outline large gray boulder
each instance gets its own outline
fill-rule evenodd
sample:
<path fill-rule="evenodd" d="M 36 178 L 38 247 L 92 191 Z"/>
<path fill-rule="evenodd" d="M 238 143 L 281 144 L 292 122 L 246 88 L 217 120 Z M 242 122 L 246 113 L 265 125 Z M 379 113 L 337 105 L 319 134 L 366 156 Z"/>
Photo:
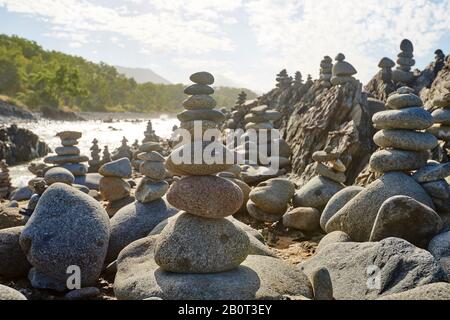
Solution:
<path fill-rule="evenodd" d="M 16 290 L 6 286 L 0 284 L 0 301 L 3 300 L 7 300 L 5 301 L 12 300 L 27 300 L 26 298 L 23 294 Z"/>
<path fill-rule="evenodd" d="M 312 290 L 310 282 L 304 273 L 291 267 L 283 261 L 271 257 L 251 255 L 237 268 L 231 271 L 212 274 L 181 274 L 165 272 L 154 262 L 154 247 L 158 237 L 152 236 L 137 241 L 125 248 L 118 257 L 117 264 L 118 271 L 114 282 L 114 291 L 117 298 L 123 300 L 141 300 L 151 297 L 157 297 L 166 300 L 252 300 L 281 299 L 284 295 L 312 297 Z"/>
<path fill-rule="evenodd" d="M 9 228 L 0 230 L 0 276 L 6 278 L 11 278 L 26 277 L 31 266 L 21 248 L 19 242 L 20 235 L 22 231 L 23 227 L 19 227 Z"/>
<path fill-rule="evenodd" d="M 353 241 L 361 242 L 368 241 L 376 218 L 379 210 L 383 203 L 391 197 L 401 195 L 410 197 L 424 204 L 433 209 L 435 208 L 432 200 L 426 192 L 416 181 L 406 174 L 398 172 L 385 173 L 380 179 L 379 179 L 370 184 L 365 190 L 361 192 L 352 199 L 329 220 L 326 227 L 327 230 L 342 231 L 348 234 Z"/>
<path fill-rule="evenodd" d="M 434 300 L 432 301 L 441 300 L 448 301 L 450 298 L 450 283 L 435 283 L 431 284 L 425 285 L 407 291 L 390 295 L 384 296 L 377 300 L 392 300 L 396 301 L 403 300 L 409 300 L 407 301 L 417 300 L 421 301 L 426 300 Z"/>
<path fill-rule="evenodd" d="M 81 285 L 85 287 L 94 285 L 98 279 L 102 269 L 107 250 L 110 234 L 110 225 L 108 215 L 100 203 L 91 197 L 65 184 L 55 183 L 44 192 L 33 214 L 24 228 L 20 237 L 20 244 L 27 257 L 28 261 L 33 265 L 29 275 L 32 285 L 37 288 L 58 290 L 63 291 L 67 289 L 66 281 L 71 274 L 67 274 L 69 266 L 76 266 L 80 268 L 81 276 Z"/>
<path fill-rule="evenodd" d="M 379 242 L 371 243 L 367 242 L 363 243 L 346 242 L 330 244 L 322 248 L 316 256 L 300 264 L 299 268 L 309 275 L 319 268 L 326 268 L 329 272 L 332 280 L 334 297 L 339 300 L 371 300 L 383 296 L 403 292 L 423 285 L 443 281 L 446 276 L 439 264 L 429 252 L 416 247 L 405 240 L 397 238 L 388 238 Z"/>
<path fill-rule="evenodd" d="M 428 251 L 434 256 L 436 260 L 438 260 L 441 265 L 446 272 L 450 282 L 450 231 L 446 231 L 434 237 L 430 242 L 428 246 Z"/>
<path fill-rule="evenodd" d="M 145 237 L 161 222 L 178 213 L 178 210 L 172 206 L 163 198 L 162 198 L 149 203 L 143 203 L 136 201 L 120 209 L 111 219 L 111 234 L 106 261 L 111 262 L 115 260 L 119 254 L 121 250 L 131 243 L 137 240 Z"/>

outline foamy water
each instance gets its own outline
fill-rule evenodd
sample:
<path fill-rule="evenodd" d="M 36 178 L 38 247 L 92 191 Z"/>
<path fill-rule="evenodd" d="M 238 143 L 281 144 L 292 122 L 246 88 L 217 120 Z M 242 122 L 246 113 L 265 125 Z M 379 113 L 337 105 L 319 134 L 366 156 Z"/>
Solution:
<path fill-rule="evenodd" d="M 137 139 L 142 142 L 148 119 L 137 122 L 129 120 L 118 120 L 111 123 L 107 123 L 97 120 L 74 122 L 40 120 L 33 123 L 20 124 L 20 126 L 29 129 L 39 136 L 41 140 L 46 142 L 52 150 L 61 145 L 59 138 L 55 136 L 58 132 L 68 130 L 80 131 L 83 135 L 79 142 L 78 146 L 83 154 L 90 157 L 90 148 L 92 145 L 92 141 L 95 137 L 99 142 L 100 147 L 102 150 L 104 145 L 108 145 L 109 150 L 111 152 L 121 145 L 122 136 L 125 136 L 129 141 L 129 146 Z M 173 125 L 179 125 L 179 121 L 175 118 L 170 118 L 162 117 L 160 118 L 152 119 L 153 128 L 158 136 L 168 139 L 171 136 Z M 27 169 L 28 164 L 24 164 L 9 168 L 13 185 L 18 187 L 25 186 L 33 176 Z M 37 159 L 32 162 L 42 162 L 44 159 Z"/>

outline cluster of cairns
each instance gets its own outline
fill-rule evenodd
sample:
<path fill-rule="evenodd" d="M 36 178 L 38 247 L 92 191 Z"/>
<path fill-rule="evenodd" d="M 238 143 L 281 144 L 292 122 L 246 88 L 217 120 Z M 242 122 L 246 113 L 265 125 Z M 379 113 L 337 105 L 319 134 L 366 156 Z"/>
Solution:
<path fill-rule="evenodd" d="M 98 141 L 99 140 L 95 139 L 92 141 L 92 145 L 90 149 L 91 153 L 91 159 L 88 163 L 89 165 L 88 169 L 88 173 L 96 173 L 98 172 L 101 165 L 102 165 L 100 155 L 101 150 L 98 145 Z"/>
<path fill-rule="evenodd" d="M 355 68 L 349 63 L 345 61 L 345 54 L 339 53 L 335 58 L 336 62 L 332 68 L 332 72 L 331 83 L 333 86 L 342 85 L 349 83 L 353 83 L 355 80 L 354 75 L 358 73 Z"/>
<path fill-rule="evenodd" d="M 430 128 L 429 127 L 428 132 L 436 136 L 440 140 L 444 141 L 449 144 L 450 140 L 450 82 L 449 85 L 449 92 L 443 95 L 439 98 L 433 101 L 433 106 L 435 107 L 435 111 L 433 111 L 432 115 L 435 124 Z"/>
<path fill-rule="evenodd" d="M 312 157 L 316 164 L 316 170 L 317 176 L 312 179 L 297 191 L 293 199 L 294 209 L 285 215 L 283 219 L 283 226 L 307 232 L 312 232 L 320 230 L 321 226 L 324 228 L 325 220 L 328 219 L 329 214 L 326 209 L 326 206 L 335 194 L 343 189 L 346 178 L 345 174 L 346 168 L 340 159 L 340 154 L 325 147 L 325 150 L 315 152 Z"/>
<path fill-rule="evenodd" d="M 85 177 L 88 170 L 86 165 L 82 162 L 89 162 L 88 156 L 80 155 L 80 149 L 76 145 L 78 144 L 78 140 L 82 137 L 82 133 L 74 131 L 65 131 L 57 134 L 57 135 L 61 140 L 62 146 L 55 149 L 56 156 L 49 156 L 43 159 L 45 163 L 52 164 L 66 169 L 72 173 L 75 177 L 75 181 L 81 181 Z"/>
<path fill-rule="evenodd" d="M 112 216 L 119 209 L 133 200 L 130 196 L 131 186 L 125 179 L 131 178 L 132 172 L 131 161 L 127 158 L 122 158 L 102 165 L 99 170 L 99 174 L 103 176 L 100 180 L 99 189 L 102 199 L 108 201 L 107 210 L 108 214 Z"/>
<path fill-rule="evenodd" d="M 410 71 L 415 64 L 414 56 L 413 51 L 414 53 L 414 47 L 411 41 L 405 38 L 400 44 L 400 48 L 401 52 L 398 55 L 397 64 L 397 68 L 393 72 L 392 77 L 394 82 L 402 83 L 408 85 L 414 78 L 414 74 Z"/>
<path fill-rule="evenodd" d="M 285 89 L 291 87 L 293 81 L 292 77 L 289 76 L 286 70 L 287 69 L 283 69 L 278 75 L 277 73 L 276 82 L 276 87 L 281 89 Z"/>
<path fill-rule="evenodd" d="M 320 65 L 320 82 L 321 86 L 325 88 L 329 88 L 332 86 L 331 81 L 333 74 L 332 75 L 333 69 L 333 62 L 331 57 L 327 56 L 325 56 L 321 62 Z"/>
<path fill-rule="evenodd" d="M 119 159 L 126 158 L 130 160 L 132 159 L 133 153 L 130 146 L 128 144 L 128 139 L 127 141 L 126 137 L 123 137 L 121 142 L 121 146 L 116 150 L 114 151 L 112 156 L 112 160 L 117 160 Z"/>
<path fill-rule="evenodd" d="M 6 199 L 10 193 L 12 189 L 8 166 L 4 160 L 1 160 L 0 163 L 0 199 Z"/>
<path fill-rule="evenodd" d="M 311 285 L 303 273 L 292 268 L 280 260 L 266 256 L 250 255 L 251 242 L 249 236 L 231 216 L 242 207 L 244 196 L 239 186 L 227 179 L 216 175 L 234 166 L 219 160 L 211 163 L 200 157 L 200 161 L 194 161 L 197 154 L 212 147 L 225 158 L 231 153 L 222 143 L 203 138 L 192 140 L 172 151 L 166 162 L 167 168 L 174 174 L 183 177 L 172 184 L 167 194 L 167 201 L 182 212 L 167 220 L 165 227 L 151 236 L 138 240 L 122 250 L 117 260 L 117 271 L 114 287 L 115 294 L 120 299 L 139 299 L 156 298 L 172 300 L 187 299 L 235 299 L 280 298 L 285 294 L 299 295 L 309 298 L 313 295 Z M 205 86 L 213 84 L 214 77 L 205 71 L 191 75 L 190 79 L 198 85 Z M 202 121 L 204 117 L 192 114 L 191 121 Z M 179 157 L 182 155 L 190 155 L 189 159 Z M 207 91 L 203 88 L 199 88 L 203 92 Z M 194 92 L 189 88 L 188 93 Z"/>

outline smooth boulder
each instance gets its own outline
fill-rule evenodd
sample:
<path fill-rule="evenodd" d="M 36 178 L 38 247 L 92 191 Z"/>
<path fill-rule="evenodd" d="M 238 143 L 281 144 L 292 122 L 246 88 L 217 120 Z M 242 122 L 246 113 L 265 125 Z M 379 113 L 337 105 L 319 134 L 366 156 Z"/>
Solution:
<path fill-rule="evenodd" d="M 316 209 L 321 210 L 326 206 L 328 202 L 333 196 L 344 188 L 344 185 L 335 182 L 327 178 L 321 176 L 317 176 L 312 179 L 305 185 L 299 190 L 295 194 L 293 202 L 295 207 L 311 207 Z"/>

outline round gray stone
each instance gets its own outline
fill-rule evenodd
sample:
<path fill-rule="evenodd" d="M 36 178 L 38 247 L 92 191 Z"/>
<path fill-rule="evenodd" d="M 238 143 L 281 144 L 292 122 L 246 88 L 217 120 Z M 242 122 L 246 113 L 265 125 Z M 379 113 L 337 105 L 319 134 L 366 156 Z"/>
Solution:
<path fill-rule="evenodd" d="M 68 155 L 62 156 L 56 155 L 58 156 L 49 156 L 43 159 L 45 163 L 55 164 L 60 165 L 58 164 L 75 163 L 86 162 L 90 159 L 86 156 L 80 155 Z"/>
<path fill-rule="evenodd" d="M 312 179 L 305 185 L 301 189 L 297 191 L 294 197 L 294 207 L 311 207 L 316 209 L 321 210 L 325 207 L 330 199 L 338 192 L 344 188 L 344 185 L 335 182 L 327 178 L 321 176 L 317 176 Z"/>
<path fill-rule="evenodd" d="M 159 181 L 163 180 L 164 179 L 166 175 L 166 171 L 165 164 L 162 162 L 156 162 L 144 161 L 139 167 L 139 172 L 143 175 L 154 180 Z"/>
<path fill-rule="evenodd" d="M 393 93 L 387 100 L 386 105 L 391 109 L 400 109 L 414 107 L 419 107 L 423 106 L 423 103 L 420 97 L 412 93 L 403 94 L 397 93 Z"/>
<path fill-rule="evenodd" d="M 112 177 L 127 178 L 131 177 L 132 172 L 132 168 L 130 160 L 127 158 L 122 158 L 105 164 L 100 167 L 99 172 L 102 175 L 106 177 Z"/>
<path fill-rule="evenodd" d="M 429 157 L 429 152 L 421 152 L 392 149 L 393 150 L 381 150 L 376 152 L 371 156 L 370 161 L 370 169 L 376 172 L 382 173 L 396 171 L 412 171 L 417 170 L 425 166 Z"/>
<path fill-rule="evenodd" d="M 424 130 L 432 126 L 434 122 L 432 115 L 427 111 L 420 107 L 414 107 L 412 108 L 407 108 L 399 110 L 389 110 L 376 113 L 373 117 L 372 120 L 375 128 L 380 129 L 403 129 L 420 130 Z"/>
<path fill-rule="evenodd" d="M 295 193 L 295 187 L 293 183 L 286 179 L 280 178 L 274 178 L 261 183 L 255 188 L 251 191 L 249 197 L 252 202 L 256 204 L 257 207 L 268 213 L 275 214 L 282 214 L 286 212 L 289 203 Z"/>
<path fill-rule="evenodd" d="M 191 81 L 198 84 L 209 85 L 210 85 L 214 83 L 214 77 L 211 73 L 202 71 L 203 72 L 198 72 L 191 75 L 190 78 Z"/>
<path fill-rule="evenodd" d="M 343 242 L 350 242 L 352 241 L 348 235 L 344 232 L 340 231 L 334 231 L 330 233 L 329 233 L 324 237 L 323 237 L 319 243 L 317 248 L 317 252 L 321 250 L 328 245 L 331 244 Z"/>
<path fill-rule="evenodd" d="M 188 95 L 210 95 L 214 94 L 214 89 L 211 87 L 207 85 L 198 84 L 194 84 L 189 86 L 184 89 L 184 93 Z"/>
<path fill-rule="evenodd" d="M 438 145 L 438 141 L 434 135 L 427 133 L 418 132 L 407 130 L 389 130 L 385 129 L 380 131 L 375 134 L 373 139 L 375 143 L 379 146 L 383 148 L 394 148 L 403 150 L 416 151 L 423 151 L 430 150 L 434 148 Z"/>
<path fill-rule="evenodd" d="M 207 120 L 217 122 L 221 122 L 225 120 L 225 116 L 221 111 L 215 110 L 201 109 L 197 109 L 199 110 L 187 110 L 183 112 L 178 114 L 177 117 L 181 122 L 186 121 L 192 121 Z"/>
<path fill-rule="evenodd" d="M 78 147 L 72 146 L 62 146 L 64 147 L 59 147 L 55 148 L 55 153 L 59 155 L 78 155 L 80 154 L 80 150 Z"/>
<path fill-rule="evenodd" d="M 23 227 L 14 227 L 0 230 L 0 276 L 8 279 L 15 278 L 26 277 L 31 266 L 21 248 L 19 242 L 19 240 Z"/>
<path fill-rule="evenodd" d="M 316 231 L 320 229 L 320 211 L 314 208 L 306 208 L 298 207 L 300 208 L 295 208 L 287 213 L 283 217 L 283 225 L 286 227 L 295 229 L 307 232 L 311 232 Z"/>
<path fill-rule="evenodd" d="M 87 166 L 85 164 L 79 163 L 69 163 L 59 166 L 62 168 L 66 169 L 72 173 L 75 177 L 81 176 L 85 176 L 87 174 L 88 170 Z"/>
<path fill-rule="evenodd" d="M 156 183 L 145 177 L 139 183 L 135 192 L 135 196 L 137 201 L 144 203 L 148 203 L 154 201 L 163 197 L 169 188 L 169 184 L 165 181 L 156 182 Z"/>
<path fill-rule="evenodd" d="M 432 114 L 433 119 L 434 117 L 434 122 L 437 123 L 445 125 L 450 125 L 450 109 L 437 109 L 439 110 L 435 110 Z"/>
<path fill-rule="evenodd" d="M 217 103 L 214 98 L 208 95 L 194 95 L 183 101 L 183 107 L 188 110 L 196 110 L 205 109 L 210 110 L 215 108 L 217 104 Z"/>
<path fill-rule="evenodd" d="M 45 172 L 44 179 L 47 184 L 47 185 L 51 185 L 55 183 L 64 183 L 70 185 L 74 183 L 75 179 L 74 175 L 68 170 L 64 168 L 58 167 L 57 167 L 49 169 L 46 173 Z"/>
<path fill-rule="evenodd" d="M 187 213 L 183 213 L 175 219 L 170 220 L 168 224 L 161 233 L 155 245 L 155 261 L 164 271 L 179 273 L 193 273 L 197 274 L 225 272 L 237 268 L 248 256 L 250 244 L 249 238 L 245 232 L 226 219 L 210 219 L 194 216 Z"/>

